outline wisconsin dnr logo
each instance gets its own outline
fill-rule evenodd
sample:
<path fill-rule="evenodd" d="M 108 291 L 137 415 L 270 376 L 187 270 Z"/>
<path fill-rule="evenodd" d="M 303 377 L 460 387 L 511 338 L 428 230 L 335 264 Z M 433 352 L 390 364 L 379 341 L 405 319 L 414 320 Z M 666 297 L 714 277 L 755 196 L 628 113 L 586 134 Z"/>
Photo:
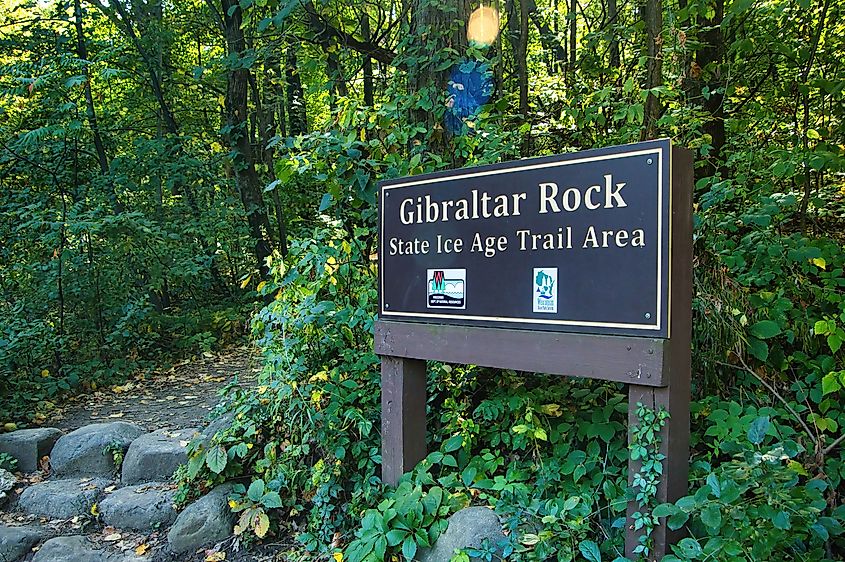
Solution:
<path fill-rule="evenodd" d="M 557 285 L 558 277 L 558 268 L 533 268 L 533 312 L 538 313 L 557 313 L 557 299 L 558 289 Z"/>
<path fill-rule="evenodd" d="M 427 308 L 466 309 L 466 269 L 428 269 L 427 274 Z"/>

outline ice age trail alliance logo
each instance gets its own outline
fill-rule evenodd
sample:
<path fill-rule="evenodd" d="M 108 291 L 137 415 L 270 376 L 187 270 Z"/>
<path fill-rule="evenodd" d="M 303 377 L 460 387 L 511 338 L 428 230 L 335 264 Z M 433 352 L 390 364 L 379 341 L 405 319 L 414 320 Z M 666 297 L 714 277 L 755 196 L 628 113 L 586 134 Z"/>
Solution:
<path fill-rule="evenodd" d="M 427 274 L 427 308 L 466 309 L 466 269 L 428 269 Z"/>
<path fill-rule="evenodd" d="M 557 268 L 534 268 L 533 273 L 533 312 L 538 313 L 557 313 L 557 299 L 558 289 L 557 284 L 558 276 L 558 272 Z"/>

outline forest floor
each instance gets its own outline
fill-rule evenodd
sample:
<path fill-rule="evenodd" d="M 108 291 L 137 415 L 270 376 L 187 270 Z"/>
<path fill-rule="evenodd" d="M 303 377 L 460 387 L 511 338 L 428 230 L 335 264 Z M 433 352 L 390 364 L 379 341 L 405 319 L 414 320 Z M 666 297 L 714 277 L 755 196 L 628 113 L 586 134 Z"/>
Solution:
<path fill-rule="evenodd" d="M 94 392 L 74 397 L 52 412 L 44 426 L 60 428 L 67 433 L 88 424 L 118 421 L 130 422 L 142 426 L 147 432 L 161 429 L 204 428 L 209 422 L 209 414 L 221 400 L 220 390 L 236 381 L 241 388 L 254 385 L 261 367 L 261 358 L 252 346 L 240 346 L 181 362 L 164 371 L 134 378 L 122 385 L 102 388 Z M 84 534 L 94 543 L 118 552 L 144 552 L 149 562 L 203 562 L 207 560 L 234 562 L 267 562 L 278 559 L 290 545 L 288 540 L 248 550 L 233 551 L 233 540 L 224 541 L 219 552 L 215 549 L 175 556 L 166 552 L 166 532 L 135 533 L 102 526 L 88 517 L 77 517 L 67 520 L 50 520 L 20 513 L 0 511 L 0 525 L 38 524 L 48 531 L 49 536 Z M 21 481 L 24 486 L 42 481 L 46 475 L 37 472 Z M 17 496 L 22 488 L 15 491 Z"/>
<path fill-rule="evenodd" d="M 145 376 L 140 375 L 122 385 L 105 388 L 70 399 L 52 414 L 44 426 L 57 427 L 68 433 L 87 424 L 120 421 L 135 423 L 148 431 L 167 429 L 199 428 L 207 424 L 209 414 L 221 399 L 219 392 L 227 385 L 237 380 L 239 386 L 249 386 L 254 383 L 261 368 L 260 357 L 250 345 L 225 350 L 216 354 L 207 354 L 200 358 L 182 361 L 166 371 Z"/>

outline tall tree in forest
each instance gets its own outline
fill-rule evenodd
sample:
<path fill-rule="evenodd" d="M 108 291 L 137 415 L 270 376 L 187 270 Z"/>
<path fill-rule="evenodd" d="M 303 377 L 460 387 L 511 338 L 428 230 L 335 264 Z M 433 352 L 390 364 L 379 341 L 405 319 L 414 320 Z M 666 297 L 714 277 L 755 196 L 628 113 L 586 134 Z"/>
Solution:
<path fill-rule="evenodd" d="M 272 249 L 269 237 L 270 224 L 263 198 L 261 182 L 256 169 L 256 156 L 252 146 L 248 124 L 248 90 L 251 78 L 251 72 L 244 59 L 246 47 L 243 28 L 243 13 L 239 3 L 235 0 L 221 0 L 221 6 L 223 31 L 231 65 L 227 73 L 227 88 L 225 98 L 226 122 L 225 132 L 233 154 L 233 165 L 235 178 L 255 246 L 255 254 L 259 270 L 264 277 L 267 271 L 266 258 L 271 255 Z"/>
<path fill-rule="evenodd" d="M 80 0 L 74 0 L 74 23 L 77 39 L 77 55 L 82 66 L 84 80 L 82 84 L 87 118 L 92 134 L 94 146 L 101 175 L 107 183 L 113 211 L 118 214 L 125 210 L 117 195 L 110 171 L 109 159 L 105 147 L 99 125 L 93 99 L 87 47 L 83 24 L 83 14 Z"/>
<path fill-rule="evenodd" d="M 662 44 L 663 8 L 661 0 L 645 0 L 644 10 L 647 64 L 645 89 L 650 90 L 662 85 Z M 642 140 L 655 138 L 657 121 L 660 115 L 661 107 L 659 97 L 652 91 L 648 92 L 645 103 L 643 121 Z"/>
<path fill-rule="evenodd" d="M 451 133 L 437 121 L 437 115 L 441 112 L 435 111 L 434 105 L 446 88 L 448 80 L 448 66 L 440 67 L 451 50 L 462 55 L 466 50 L 467 42 L 465 26 L 469 15 L 469 0 L 457 0 L 453 2 L 444 0 L 411 0 L 411 34 L 418 46 L 420 64 L 413 65 L 408 69 L 410 90 L 421 95 L 423 99 L 415 116 L 416 120 L 423 122 L 431 133 L 429 148 L 434 153 L 443 154 L 447 149 Z"/>

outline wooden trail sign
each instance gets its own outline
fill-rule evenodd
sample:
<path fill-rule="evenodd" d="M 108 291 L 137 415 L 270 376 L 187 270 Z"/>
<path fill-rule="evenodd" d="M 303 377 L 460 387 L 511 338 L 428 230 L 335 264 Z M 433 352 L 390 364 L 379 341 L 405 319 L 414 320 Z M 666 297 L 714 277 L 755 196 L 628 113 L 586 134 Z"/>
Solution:
<path fill-rule="evenodd" d="M 671 414 L 662 434 L 661 452 L 666 457 L 656 501 L 673 501 L 686 494 L 688 482 L 691 343 L 693 162 L 690 151 L 671 146 L 668 139 L 387 181 L 380 184 L 379 317 L 375 330 L 375 350 L 382 358 L 382 479 L 391 485 L 425 457 L 426 360 L 607 380 L 629 384 L 629 427 L 637 425 L 636 403 Z M 663 523 L 654 530 L 653 558 L 660 559 L 674 538 Z M 632 557 L 640 535 L 628 521 L 625 554 Z M 638 462 L 629 462 L 629 481 L 639 469 Z M 628 517 L 639 508 L 633 501 L 628 507 Z"/>

